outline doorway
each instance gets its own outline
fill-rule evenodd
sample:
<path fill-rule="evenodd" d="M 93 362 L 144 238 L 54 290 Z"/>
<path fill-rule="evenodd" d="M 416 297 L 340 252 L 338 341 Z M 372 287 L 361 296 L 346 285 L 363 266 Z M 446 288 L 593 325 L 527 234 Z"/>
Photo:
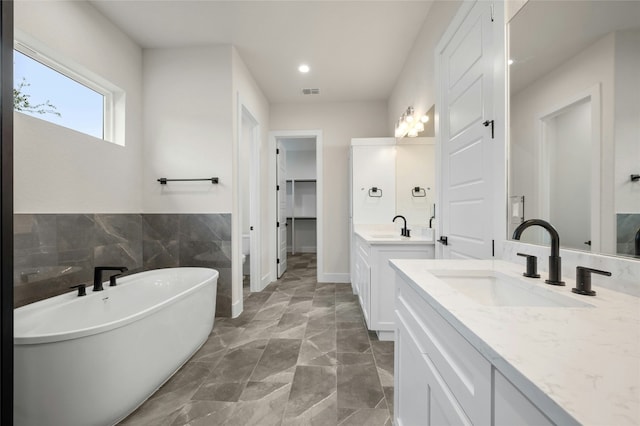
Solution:
<path fill-rule="evenodd" d="M 552 223 L 562 237 L 562 246 L 573 249 L 591 251 L 599 251 L 600 245 L 599 204 L 600 160 L 599 99 L 595 88 L 589 93 L 580 95 L 557 106 L 540 118 L 540 158 L 539 171 L 540 181 L 538 198 L 540 202 L 538 215 Z M 598 158 L 594 163 L 593 158 Z"/>
<path fill-rule="evenodd" d="M 233 248 L 234 256 L 238 261 L 232 262 L 233 276 L 233 292 L 232 317 L 239 315 L 243 309 L 244 294 L 261 290 L 260 276 L 261 272 L 260 192 L 259 180 L 260 176 L 260 128 L 259 124 L 247 107 L 238 99 L 239 108 L 237 162 L 238 165 L 236 179 L 239 188 L 236 190 L 238 219 L 234 227 L 234 239 L 237 243 Z"/>
<path fill-rule="evenodd" d="M 274 220 L 269 222 L 275 224 L 270 234 L 272 253 L 270 264 L 272 281 L 283 275 L 287 266 L 287 255 L 291 253 L 317 253 L 317 280 L 321 283 L 323 274 L 322 256 L 323 252 L 322 237 L 322 131 L 279 131 L 270 133 L 270 157 L 274 159 L 270 164 L 270 179 L 276 189 L 270 197 L 269 215 Z"/>

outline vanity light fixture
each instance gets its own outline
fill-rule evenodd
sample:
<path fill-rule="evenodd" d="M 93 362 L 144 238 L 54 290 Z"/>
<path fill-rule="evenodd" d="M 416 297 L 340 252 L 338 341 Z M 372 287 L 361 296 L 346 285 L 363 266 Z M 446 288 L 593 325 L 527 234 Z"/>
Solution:
<path fill-rule="evenodd" d="M 413 107 L 409 106 L 406 111 L 402 114 L 397 123 L 395 130 L 395 137 L 400 138 L 407 136 L 408 137 L 417 137 L 420 132 L 425 131 L 424 123 L 429 121 L 429 116 L 425 113 L 417 117 Z"/>

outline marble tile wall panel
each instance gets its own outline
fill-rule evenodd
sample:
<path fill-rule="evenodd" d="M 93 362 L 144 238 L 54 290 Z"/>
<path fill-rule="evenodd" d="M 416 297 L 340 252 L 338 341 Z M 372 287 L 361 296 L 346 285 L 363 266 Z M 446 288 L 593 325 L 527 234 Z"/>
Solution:
<path fill-rule="evenodd" d="M 142 221 L 143 264 L 145 269 L 154 269 L 179 266 L 179 229 L 180 215 L 174 214 L 142 214 Z"/>
<path fill-rule="evenodd" d="M 188 266 L 207 267 L 217 269 L 220 274 L 218 281 L 216 304 L 216 316 L 231 317 L 231 214 L 189 214 L 179 216 L 179 233 L 178 237 L 179 243 L 179 266 Z"/>
<path fill-rule="evenodd" d="M 14 219 L 14 255 L 15 259 L 14 278 L 14 303 L 16 307 L 67 292 L 69 286 L 84 282 L 91 283 L 93 276 L 93 268 L 97 265 L 108 265 L 127 266 L 131 272 L 169 267 L 190 266 L 210 267 L 219 270 L 216 316 L 231 316 L 231 214 L 15 214 Z"/>

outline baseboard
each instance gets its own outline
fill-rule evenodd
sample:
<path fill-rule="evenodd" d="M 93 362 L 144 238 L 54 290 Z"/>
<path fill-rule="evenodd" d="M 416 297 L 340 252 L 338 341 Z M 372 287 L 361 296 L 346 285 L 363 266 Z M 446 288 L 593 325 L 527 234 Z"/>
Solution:
<path fill-rule="evenodd" d="M 270 273 L 266 273 L 262 278 L 260 282 L 260 291 L 261 291 L 269 284 L 270 284 L 272 280 L 270 278 Z"/>
<path fill-rule="evenodd" d="M 231 317 L 233 318 L 237 318 L 242 312 L 243 311 L 242 300 L 240 300 L 231 305 Z"/>
<path fill-rule="evenodd" d="M 351 282 L 349 273 L 324 273 L 318 277 L 318 282 L 322 282 L 343 283 L 349 283 Z"/>

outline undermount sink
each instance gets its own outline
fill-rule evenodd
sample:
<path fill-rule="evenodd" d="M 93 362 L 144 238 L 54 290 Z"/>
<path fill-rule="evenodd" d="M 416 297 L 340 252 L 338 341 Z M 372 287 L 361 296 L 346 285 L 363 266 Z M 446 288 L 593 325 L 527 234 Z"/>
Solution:
<path fill-rule="evenodd" d="M 544 288 L 545 284 L 542 280 L 527 281 L 523 278 L 511 276 L 494 270 L 430 270 L 429 272 L 453 288 L 479 304 L 491 306 L 527 306 L 550 307 L 594 307 L 589 304 Z"/>

